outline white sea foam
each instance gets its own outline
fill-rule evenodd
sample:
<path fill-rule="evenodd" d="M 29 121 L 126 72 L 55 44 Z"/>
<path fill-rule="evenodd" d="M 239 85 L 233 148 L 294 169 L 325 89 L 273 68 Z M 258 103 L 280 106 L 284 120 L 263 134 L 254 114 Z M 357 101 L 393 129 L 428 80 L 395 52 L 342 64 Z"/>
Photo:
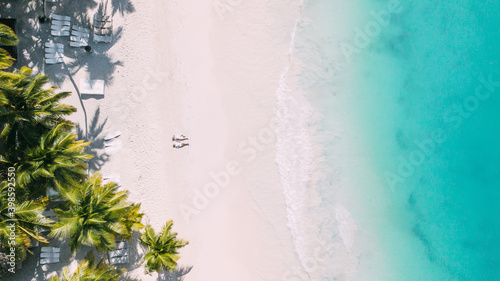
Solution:
<path fill-rule="evenodd" d="M 290 80 L 289 74 L 293 63 L 293 53 L 298 26 L 301 19 L 298 19 L 291 34 L 291 41 L 289 49 L 289 55 L 290 63 L 284 70 L 279 80 L 279 85 L 276 92 L 277 102 L 277 124 L 275 129 L 277 138 L 277 150 L 276 159 L 279 169 L 281 182 L 287 208 L 288 225 L 293 237 L 295 250 L 305 271 L 311 273 L 306 262 L 311 253 L 309 242 L 317 231 L 310 215 L 312 194 L 313 189 L 311 185 L 314 153 L 312 147 L 312 137 L 309 128 L 309 122 L 313 113 L 313 108 L 301 93 L 292 89 L 289 84 Z"/>
<path fill-rule="evenodd" d="M 337 61 L 341 62 L 340 52 L 330 40 L 323 40 L 321 33 L 315 30 L 314 20 L 301 15 L 294 26 L 289 47 L 289 63 L 282 72 L 276 93 L 277 103 L 277 123 L 276 127 L 277 147 L 276 161 L 278 165 L 287 211 L 288 226 L 292 234 L 295 250 L 304 270 L 309 276 L 300 280 L 328 280 L 356 275 L 359 259 L 359 255 L 355 249 L 355 236 L 357 226 L 349 211 L 335 200 L 334 189 L 317 188 L 339 176 L 327 174 L 330 169 L 327 163 L 321 163 L 323 149 L 318 147 L 318 140 L 328 136 L 314 130 L 311 125 L 315 126 L 319 113 L 315 111 L 311 99 L 316 91 L 330 91 L 338 72 Z M 317 257 L 318 249 L 328 250 L 328 259 Z M 328 206 L 323 206 L 320 198 L 328 198 Z M 324 174 L 317 171 L 317 167 L 322 167 Z M 319 194 L 320 190 L 329 194 Z M 331 143 L 327 140 L 323 144 Z"/>
<path fill-rule="evenodd" d="M 335 212 L 336 210 L 336 219 L 340 234 L 340 236 L 346 249 L 348 253 L 352 253 L 355 233 L 357 230 L 357 226 L 350 213 L 348 210 L 341 206 L 337 206 Z"/>

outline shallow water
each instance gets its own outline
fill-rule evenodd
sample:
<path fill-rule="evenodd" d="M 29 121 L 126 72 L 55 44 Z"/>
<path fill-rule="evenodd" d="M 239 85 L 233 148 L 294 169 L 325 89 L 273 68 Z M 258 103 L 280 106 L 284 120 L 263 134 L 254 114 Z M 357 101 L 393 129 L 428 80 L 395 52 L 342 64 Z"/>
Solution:
<path fill-rule="evenodd" d="M 499 203 L 500 115 L 498 108 L 500 101 L 500 3 L 493 1 L 384 1 L 362 0 L 356 1 L 305 1 L 303 8 L 303 17 L 298 21 L 290 68 L 287 72 L 287 94 L 282 94 L 278 109 L 300 111 L 307 123 L 286 127 L 288 139 L 294 135 L 304 143 L 292 149 L 292 145 L 278 142 L 278 152 L 280 156 L 300 152 L 306 164 L 282 169 L 282 182 L 287 183 L 286 190 L 290 227 L 295 230 L 296 245 L 304 266 L 313 280 L 431 280 L 500 280 L 500 207 Z M 320 259 L 313 254 L 318 243 L 329 245 L 329 259 Z M 304 125 L 315 132 L 314 138 L 304 138 Z M 301 220 L 299 213 L 316 219 Z M 313 193 L 318 193 L 307 198 L 299 195 Z M 287 177 L 286 173 L 297 175 L 301 177 Z M 312 104 L 313 114 L 307 110 Z"/>

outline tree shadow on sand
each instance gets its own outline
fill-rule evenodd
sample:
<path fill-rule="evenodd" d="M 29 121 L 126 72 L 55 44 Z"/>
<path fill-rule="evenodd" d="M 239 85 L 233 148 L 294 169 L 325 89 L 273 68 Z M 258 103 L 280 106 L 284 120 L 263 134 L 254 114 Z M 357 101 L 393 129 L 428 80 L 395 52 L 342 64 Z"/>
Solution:
<path fill-rule="evenodd" d="M 105 80 L 107 84 L 111 83 L 116 67 L 124 65 L 121 61 L 113 59 L 107 52 L 122 36 L 122 27 L 113 28 L 113 39 L 111 43 L 94 43 L 91 37 L 89 43 L 93 50 L 92 54 L 85 52 L 83 48 L 73 48 L 69 46 L 69 37 L 57 37 L 50 35 L 50 23 L 40 23 L 38 17 L 43 15 L 43 1 L 29 0 L 6 0 L 0 2 L 0 17 L 17 19 L 16 32 L 20 40 L 17 47 L 18 58 L 13 67 L 18 69 L 25 65 L 32 68 L 37 72 L 44 72 L 51 77 L 51 84 L 59 86 L 67 79 L 67 72 L 63 71 L 65 68 L 73 75 L 83 68 L 88 72 L 88 79 L 100 79 Z M 72 17 L 71 23 L 90 29 L 93 23 L 93 12 L 88 11 L 96 9 L 101 12 L 106 12 L 107 2 L 92 0 L 80 0 L 76 1 L 66 0 L 60 0 L 56 2 L 46 2 L 46 10 L 45 14 L 48 18 L 55 13 Z M 44 44 L 49 41 L 63 44 L 66 64 L 46 65 L 44 59 Z M 131 13 L 135 11 L 129 0 L 113 0 L 112 5 L 113 13 Z"/>
<path fill-rule="evenodd" d="M 91 39 L 89 43 L 92 48 L 92 52 L 88 53 L 82 48 L 70 48 L 65 55 L 72 60 L 68 63 L 66 65 L 71 74 L 75 74 L 84 67 L 89 76 L 88 79 L 94 80 L 96 79 L 100 79 L 104 80 L 106 84 L 109 84 L 113 78 L 113 74 L 118 66 L 123 66 L 122 62 L 118 60 L 114 60 L 107 52 L 114 44 L 116 42 L 121 39 L 123 28 L 119 27 L 113 29 L 113 35 L 111 43 L 94 43 Z M 92 17 L 86 13 L 78 15 L 76 18 L 81 26 L 86 27 L 90 27 L 93 22 L 93 17 Z M 98 5 L 97 14 L 108 14 L 107 9 L 107 2 L 103 2 Z"/>
<path fill-rule="evenodd" d="M 110 84 L 117 67 L 123 65 L 122 61 L 114 60 L 106 51 L 112 46 L 108 45 L 104 46 L 102 45 L 96 45 L 92 47 L 93 49 L 92 53 L 88 53 L 83 50 L 83 48 L 75 48 L 66 52 L 66 56 L 72 59 L 66 66 L 71 74 L 73 75 L 83 68 L 88 74 L 88 79 L 95 80 L 97 79 L 104 80 L 107 85 Z"/>
<path fill-rule="evenodd" d="M 105 152 L 102 152 L 105 146 L 104 139 L 102 135 L 107 119 L 107 117 L 104 121 L 100 122 L 100 108 L 98 107 L 93 116 L 91 120 L 89 129 L 88 130 L 88 134 L 86 137 L 83 130 L 77 125 L 77 134 L 79 139 L 84 139 L 91 142 L 91 143 L 87 148 L 85 152 L 94 155 L 94 157 L 88 161 L 88 166 L 91 171 L 99 171 L 102 167 L 109 159 L 110 156 Z"/>
<path fill-rule="evenodd" d="M 48 39 L 50 32 L 50 27 L 46 24 L 40 24 L 38 18 L 42 14 L 41 1 L 23 0 L 14 1 L 14 0 L 0 2 L 0 17 L 5 18 L 11 18 L 16 19 L 16 25 L 15 32 L 19 39 L 19 44 L 16 46 L 18 59 L 14 64 L 14 68 L 19 68 L 22 66 L 27 66 L 36 70 L 42 69 L 43 65 L 43 45 Z"/>
<path fill-rule="evenodd" d="M 127 270 L 124 274 L 120 280 L 129 281 L 140 281 L 143 280 L 136 277 L 132 271 L 140 267 L 142 263 L 142 255 L 139 251 L 140 246 L 139 243 L 139 238 L 141 234 L 139 231 L 134 231 L 131 238 L 129 242 L 129 263 L 116 265 L 119 268 L 123 268 Z"/>
<path fill-rule="evenodd" d="M 112 0 L 112 6 L 113 10 L 112 13 L 113 15 L 117 13 L 115 12 L 119 12 L 122 15 L 135 12 L 135 8 L 130 0 Z"/>
<path fill-rule="evenodd" d="M 158 276 L 158 280 L 161 281 L 181 281 L 183 280 L 185 275 L 189 273 L 193 267 L 194 266 L 180 266 L 182 267 L 177 267 L 173 273 L 167 272 L 163 272 Z"/>
<path fill-rule="evenodd" d="M 16 68 L 23 66 L 27 66 L 40 72 L 44 67 L 44 43 L 50 41 L 67 44 L 69 37 L 55 37 L 50 35 L 50 23 L 40 23 L 38 17 L 43 15 L 43 1 L 27 0 L 7 0 L 0 3 L 0 17 L 13 18 L 17 19 L 16 27 L 15 31 L 20 40 L 17 46 L 18 58 L 14 66 Z M 90 9 L 97 7 L 97 3 L 93 0 L 82 0 L 76 1 L 63 0 L 56 2 L 46 2 L 46 10 L 45 15 L 48 17 L 55 13 L 71 16 L 73 24 L 80 13 L 85 13 Z"/>

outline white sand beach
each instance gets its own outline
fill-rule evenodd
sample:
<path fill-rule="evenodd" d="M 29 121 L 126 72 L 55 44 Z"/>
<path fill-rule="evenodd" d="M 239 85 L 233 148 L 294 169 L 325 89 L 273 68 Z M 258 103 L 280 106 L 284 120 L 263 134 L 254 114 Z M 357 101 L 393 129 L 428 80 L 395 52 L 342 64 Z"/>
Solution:
<path fill-rule="evenodd" d="M 150 4 L 156 19 L 160 19 L 161 27 L 153 31 L 150 37 L 154 38 L 153 60 L 148 65 L 165 73 L 157 88 L 147 92 L 145 101 L 138 107 L 132 108 L 125 123 L 138 126 L 129 133 L 138 139 L 122 150 L 124 161 L 131 155 L 136 158 L 129 164 L 122 164 L 118 169 L 130 178 L 124 181 L 126 187 L 131 189 L 152 224 L 159 229 L 166 219 L 173 219 L 179 235 L 191 242 L 183 251 L 180 265 L 191 270 L 184 280 L 279 280 L 287 269 L 297 264 L 289 231 L 286 226 L 286 213 L 275 161 L 273 132 L 269 127 L 274 114 L 275 92 L 280 73 L 287 62 L 287 49 L 291 30 L 298 12 L 287 5 L 280 7 L 263 0 L 252 3 L 224 4 L 227 10 L 217 11 L 211 2 L 179 1 L 166 4 Z M 190 137 L 190 147 L 178 150 L 171 147 L 170 134 L 183 133 Z M 280 11 L 291 11 L 272 20 L 281 22 L 270 22 L 270 14 Z M 255 156 L 239 149 L 242 143 L 244 148 L 254 150 Z M 259 134 L 271 132 L 264 140 Z M 142 272 L 140 268 L 132 273 L 141 276 Z"/>
<path fill-rule="evenodd" d="M 60 75 L 57 85 L 63 90 L 75 93 L 66 101 L 79 109 L 72 117 L 85 134 L 85 111 L 87 120 L 87 138 L 95 143 L 93 151 L 97 156 L 91 163 L 91 168 L 120 182 L 121 187 L 130 191 L 132 201 L 141 203 L 146 223 L 151 223 L 158 232 L 169 219 L 174 219 L 174 231 L 191 243 L 181 250 L 179 273 L 188 272 L 182 280 L 226 280 L 230 281 L 281 280 L 291 268 L 300 271 L 286 217 L 286 210 L 275 159 L 275 140 L 273 126 L 278 80 L 288 61 L 287 53 L 292 30 L 300 11 L 297 1 L 283 1 L 279 4 L 266 0 L 250 1 L 165 1 L 111 1 L 108 9 L 113 12 L 115 39 L 111 44 L 92 44 L 94 53 L 77 52 L 74 60 L 66 58 L 64 62 L 72 64 L 73 83 L 65 74 L 64 66 L 44 66 L 45 73 Z M 106 81 L 104 98 L 83 97 L 83 109 L 75 89 L 81 79 L 102 79 Z M 131 261 L 127 275 L 134 280 L 158 280 L 156 274 L 144 275 L 144 268 Z M 181 149 L 172 148 L 172 134 L 184 134 L 189 137 L 190 145 Z M 103 136 L 116 131 L 121 134 L 104 147 Z M 64 5 L 49 6 L 57 13 L 65 14 Z M 139 245 L 132 260 L 139 261 L 142 251 Z M 49 275 L 62 267 L 50 266 L 44 274 Z M 97 123 L 91 120 L 98 114 Z"/>

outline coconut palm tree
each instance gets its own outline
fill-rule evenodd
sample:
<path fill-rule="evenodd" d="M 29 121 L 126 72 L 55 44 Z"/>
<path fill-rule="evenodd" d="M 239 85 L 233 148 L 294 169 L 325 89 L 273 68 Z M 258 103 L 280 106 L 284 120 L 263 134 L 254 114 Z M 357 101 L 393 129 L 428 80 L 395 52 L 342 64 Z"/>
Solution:
<path fill-rule="evenodd" d="M 13 30 L 9 27 L 3 24 L 0 24 L 0 44 L 2 44 L 6 46 L 12 46 L 17 45 L 18 41 L 19 41 Z M 2 48 L 0 48 L 0 70 L 5 69 L 13 65 L 13 60 L 10 56 L 8 52 Z"/>
<path fill-rule="evenodd" d="M 177 238 L 177 233 L 171 231 L 174 222 L 170 219 L 165 225 L 160 233 L 156 234 L 150 224 L 145 227 L 145 231 L 140 238 L 141 244 L 146 247 L 147 252 L 143 259 L 146 263 L 145 267 L 148 274 L 154 271 L 158 272 L 165 271 L 173 272 L 177 265 L 177 260 L 180 258 L 178 250 L 188 244 L 188 242 Z"/>
<path fill-rule="evenodd" d="M 125 272 L 125 269 L 118 269 L 115 267 L 108 265 L 104 263 L 104 259 L 96 264 L 93 256 L 91 251 L 87 255 L 86 259 L 79 263 L 74 273 L 70 273 L 70 271 L 68 267 L 63 268 L 62 274 L 59 276 L 54 276 L 49 279 L 49 281 L 118 281 L 123 273 Z"/>
<path fill-rule="evenodd" d="M 16 248 L 16 255 L 19 261 L 23 261 L 31 244 L 32 239 L 44 243 L 49 243 L 39 231 L 49 228 L 55 222 L 50 219 L 42 216 L 42 212 L 45 210 L 47 202 L 46 198 L 35 201 L 26 200 L 18 202 L 12 193 L 12 189 L 9 191 L 9 181 L 4 181 L 0 183 L 0 244 L 4 245 L 8 248 L 12 247 Z M 12 231 L 16 236 L 13 243 L 10 239 Z M 11 205 L 15 206 L 14 210 Z"/>
<path fill-rule="evenodd" d="M 0 72 L 0 140 L 2 141 L 4 149 L 8 148 L 12 150 L 22 150 L 28 147 L 33 147 L 37 145 L 41 135 L 54 128 L 58 125 L 62 125 L 67 129 L 71 129 L 74 125 L 63 117 L 77 111 L 74 107 L 59 103 L 64 98 L 70 96 L 69 92 L 54 93 L 55 86 L 47 89 L 43 89 L 44 85 L 49 82 L 49 77 L 41 74 L 33 76 L 30 68 L 24 67 L 19 70 L 12 73 L 6 72 Z"/>
<path fill-rule="evenodd" d="M 59 190 L 76 186 L 87 177 L 85 170 L 87 166 L 86 162 L 94 156 L 83 153 L 89 143 L 82 140 L 76 140 L 77 135 L 67 130 L 61 125 L 57 125 L 55 128 L 41 136 L 38 147 L 30 148 L 18 154 L 18 158 L 7 155 L 5 156 L 0 156 L 0 166 L 17 166 L 17 171 L 16 176 L 18 185 L 25 187 L 30 194 L 32 198 L 44 195 L 48 187 L 54 187 Z"/>
<path fill-rule="evenodd" d="M 7 181 L 2 181 L 0 185 L 0 235 L 8 234 L 6 228 L 9 222 L 13 220 L 16 222 L 16 227 L 22 234 L 22 235 L 33 239 L 43 243 L 48 243 L 48 241 L 41 235 L 40 230 L 50 228 L 54 221 L 43 216 L 42 213 L 46 208 L 48 202 L 47 198 L 42 198 L 36 201 L 24 200 L 22 202 L 18 202 L 8 199 L 16 197 L 10 196 L 13 192 L 9 192 L 9 185 Z M 11 208 L 11 202 L 14 202 L 15 208 Z"/>
<path fill-rule="evenodd" d="M 77 251 L 82 245 L 93 246 L 99 251 L 113 250 L 115 246 L 115 242 L 118 237 L 128 239 L 131 237 L 132 226 L 139 225 L 142 217 L 137 211 L 140 205 L 127 202 L 129 191 L 118 191 L 119 186 L 115 183 L 102 184 L 102 176 L 97 173 L 76 188 L 71 190 L 62 190 L 61 194 L 69 200 L 64 207 L 55 211 L 61 221 L 56 223 L 49 235 L 50 237 L 68 239 L 72 253 Z M 135 213 L 134 217 L 130 217 L 129 213 Z"/>

